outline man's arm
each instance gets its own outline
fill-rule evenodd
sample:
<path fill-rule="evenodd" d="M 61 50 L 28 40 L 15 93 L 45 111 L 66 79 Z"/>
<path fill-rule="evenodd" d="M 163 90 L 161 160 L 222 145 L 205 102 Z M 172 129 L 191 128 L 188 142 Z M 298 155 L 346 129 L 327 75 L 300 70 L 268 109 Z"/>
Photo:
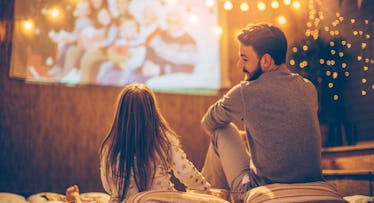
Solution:
<path fill-rule="evenodd" d="M 204 130 L 209 134 L 213 132 L 217 128 L 227 125 L 231 122 L 235 120 L 239 120 L 243 118 L 244 113 L 243 102 L 242 92 L 242 88 L 240 84 L 239 84 L 230 89 L 224 96 L 224 97 L 219 100 L 209 108 L 201 120 L 201 124 Z"/>

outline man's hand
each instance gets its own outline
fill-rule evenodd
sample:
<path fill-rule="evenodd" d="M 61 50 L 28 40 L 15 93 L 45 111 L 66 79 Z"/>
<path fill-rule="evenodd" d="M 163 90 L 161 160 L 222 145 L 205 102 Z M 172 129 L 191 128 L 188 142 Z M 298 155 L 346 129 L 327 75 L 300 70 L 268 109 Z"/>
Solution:
<path fill-rule="evenodd" d="M 239 130 L 239 133 L 244 143 L 247 148 L 249 147 L 247 136 L 246 131 L 242 130 Z"/>

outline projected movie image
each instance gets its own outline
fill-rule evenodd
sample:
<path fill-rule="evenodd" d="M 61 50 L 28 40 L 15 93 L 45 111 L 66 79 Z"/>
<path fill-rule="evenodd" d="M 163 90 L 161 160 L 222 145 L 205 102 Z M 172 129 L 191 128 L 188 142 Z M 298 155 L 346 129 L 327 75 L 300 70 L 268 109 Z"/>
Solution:
<path fill-rule="evenodd" d="M 220 73 L 221 67 L 220 60 L 218 24 L 218 12 L 215 4 L 207 5 L 203 0 L 177 0 L 173 1 L 159 0 L 86 0 L 42 1 L 36 0 L 28 1 L 16 0 L 15 7 L 15 27 L 13 40 L 11 76 L 23 78 L 27 81 L 51 83 L 61 83 L 73 85 L 80 84 L 89 84 L 115 86 L 121 86 L 135 82 L 144 83 L 155 89 L 180 89 L 199 88 L 218 89 L 221 84 Z"/>

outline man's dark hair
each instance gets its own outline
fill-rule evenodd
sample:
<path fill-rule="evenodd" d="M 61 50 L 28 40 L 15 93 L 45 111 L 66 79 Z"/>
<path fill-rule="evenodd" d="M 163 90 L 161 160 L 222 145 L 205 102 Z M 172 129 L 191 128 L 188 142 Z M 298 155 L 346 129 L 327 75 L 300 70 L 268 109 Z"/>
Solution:
<path fill-rule="evenodd" d="M 252 46 L 256 53 L 261 56 L 267 53 L 274 59 L 276 65 L 281 65 L 279 64 L 285 63 L 286 59 L 287 49 L 287 40 L 284 33 L 279 28 L 272 25 L 266 24 L 257 24 L 253 25 L 250 25 L 243 29 L 241 33 L 236 37 L 243 45 L 248 46 Z"/>

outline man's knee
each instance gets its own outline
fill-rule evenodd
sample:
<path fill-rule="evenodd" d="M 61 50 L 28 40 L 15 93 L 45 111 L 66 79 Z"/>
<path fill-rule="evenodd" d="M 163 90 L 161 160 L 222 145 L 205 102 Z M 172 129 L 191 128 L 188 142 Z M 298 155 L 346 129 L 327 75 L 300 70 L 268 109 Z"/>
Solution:
<path fill-rule="evenodd" d="M 229 148 L 233 147 L 237 147 L 238 142 L 241 141 L 240 135 L 238 130 L 236 126 L 234 124 L 230 124 L 216 129 L 215 129 L 212 136 L 211 141 L 214 147 L 214 151 L 219 155 L 219 151 L 226 150 L 228 146 Z"/>
<path fill-rule="evenodd" d="M 233 124 L 231 122 L 230 124 L 219 128 L 215 129 L 213 133 L 213 141 L 218 142 L 218 140 L 230 140 L 234 137 L 240 136 L 238 128 Z"/>

